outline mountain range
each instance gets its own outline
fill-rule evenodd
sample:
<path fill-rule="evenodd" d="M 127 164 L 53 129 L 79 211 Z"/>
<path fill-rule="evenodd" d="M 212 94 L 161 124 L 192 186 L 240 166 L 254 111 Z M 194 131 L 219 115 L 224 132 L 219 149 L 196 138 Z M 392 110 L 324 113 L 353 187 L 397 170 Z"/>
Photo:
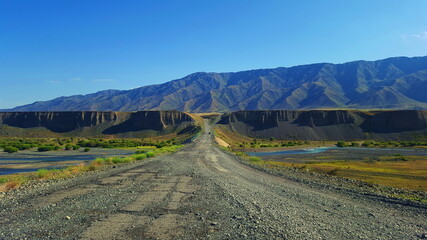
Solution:
<path fill-rule="evenodd" d="M 47 101 L 40 101 L 10 109 L 5 111 L 127 111 L 150 110 L 178 110 L 188 112 L 221 112 L 241 110 L 296 109 L 427 109 L 427 56 L 423 57 L 397 57 L 374 61 L 357 61 L 340 64 L 321 63 L 289 67 L 284 67 L 225 73 L 214 73 L 200 72 L 191 74 L 183 78 L 156 85 L 146 86 L 129 90 L 108 90 L 86 95 L 78 95 L 62 97 Z"/>

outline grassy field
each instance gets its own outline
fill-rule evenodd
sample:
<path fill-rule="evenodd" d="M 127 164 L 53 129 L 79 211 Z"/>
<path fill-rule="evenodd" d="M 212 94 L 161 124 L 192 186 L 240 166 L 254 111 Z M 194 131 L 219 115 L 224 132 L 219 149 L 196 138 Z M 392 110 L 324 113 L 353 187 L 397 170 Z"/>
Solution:
<path fill-rule="evenodd" d="M 81 164 L 73 166 L 70 166 L 64 169 L 52 169 L 54 170 L 40 169 L 33 173 L 6 175 L 0 176 L 0 192 L 4 192 L 13 189 L 17 188 L 29 181 L 40 180 L 44 180 L 68 178 L 84 172 L 95 171 L 100 169 L 104 166 L 111 165 L 123 164 L 141 160 L 148 158 L 154 157 L 161 154 L 172 153 L 184 146 L 182 145 L 172 145 L 170 146 L 166 146 L 159 148 L 151 147 L 153 148 L 134 148 L 137 150 L 134 155 L 122 157 L 103 157 L 95 159 L 88 164 Z"/>
<path fill-rule="evenodd" d="M 70 150 L 77 150 L 81 148 L 90 148 L 94 147 L 101 148 L 130 148 L 148 146 L 155 146 L 159 148 L 166 146 L 168 146 L 180 144 L 193 136 L 197 133 L 198 129 L 196 127 L 193 131 L 180 134 L 176 133 L 172 133 L 159 136 L 155 136 L 146 138 L 117 138 L 110 136 L 99 138 L 77 138 L 71 137 L 49 138 L 32 138 L 10 137 L 0 137 L 0 151 L 12 153 L 25 150 L 34 150 L 42 152 L 45 151 Z"/>
<path fill-rule="evenodd" d="M 307 155 L 279 155 L 274 159 L 270 156 L 260 157 L 250 157 L 244 153 L 238 148 L 234 148 L 234 153 L 247 159 L 252 164 L 261 165 L 262 167 L 271 168 L 278 170 L 283 169 L 295 168 L 303 172 L 315 172 L 340 177 L 359 180 L 369 183 L 417 191 L 423 191 L 427 192 L 427 156 L 403 156 L 398 154 L 394 155 L 388 155 L 371 157 L 367 151 L 360 149 L 361 155 L 365 155 L 359 159 L 347 159 L 338 157 L 327 153 Z M 298 162 L 294 158 L 310 158 L 314 161 L 302 161 Z M 266 148 L 265 150 L 278 151 L 273 148 Z M 287 158 L 294 159 L 288 161 Z M 229 150 L 231 148 L 223 148 Z"/>
<path fill-rule="evenodd" d="M 225 150 L 231 150 L 236 154 L 245 158 L 253 164 L 259 165 L 270 168 L 296 168 L 302 171 L 315 172 L 346 178 L 361 180 L 368 183 L 419 191 L 427 191 L 427 156 L 390 156 L 386 155 L 378 157 L 369 157 L 369 153 L 364 153 L 365 157 L 356 160 L 338 159 L 333 156 L 312 154 L 312 159 L 317 161 L 308 161 L 300 163 L 291 162 L 287 162 L 285 156 L 281 157 L 281 161 L 270 161 L 255 157 L 250 157 L 240 151 L 246 151 L 260 149 L 264 151 L 278 151 L 279 148 L 315 146 L 326 146 L 341 145 L 349 147 L 400 148 L 425 148 L 427 144 L 425 141 L 356 141 L 349 142 L 325 141 L 280 141 L 273 139 L 255 139 L 237 134 L 225 128 L 215 127 L 215 134 L 231 146 Z M 302 156 L 296 155 L 286 157 L 299 158 Z"/>
<path fill-rule="evenodd" d="M 302 164 L 283 162 L 264 161 L 257 163 L 269 167 L 292 167 L 297 168 L 303 171 L 311 171 L 347 178 L 355 179 L 364 181 L 368 183 L 420 191 L 427 191 L 427 159 L 417 156 L 411 156 L 404 161 L 398 160 L 376 161 L 337 161 L 331 162 L 309 163 Z"/>

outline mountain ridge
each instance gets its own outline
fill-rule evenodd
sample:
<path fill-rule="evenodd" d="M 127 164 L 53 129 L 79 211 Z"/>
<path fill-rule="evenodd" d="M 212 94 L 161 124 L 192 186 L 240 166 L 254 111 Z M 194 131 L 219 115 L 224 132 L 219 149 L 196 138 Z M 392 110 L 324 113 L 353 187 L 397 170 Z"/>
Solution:
<path fill-rule="evenodd" d="M 326 63 L 318 63 L 288 67 L 282 67 L 221 73 L 209 72 L 196 72 L 179 79 L 173 80 L 165 83 L 145 86 L 128 90 L 105 90 L 85 95 L 76 95 L 65 97 L 61 97 L 46 101 L 40 101 L 6 110 L 7 111 L 130 111 L 153 110 L 176 110 L 190 112 L 222 112 L 242 110 L 295 109 L 317 109 L 321 108 L 346 109 L 427 109 L 427 97 L 423 90 L 427 89 L 427 56 L 422 57 L 396 57 L 373 61 L 367 61 L 361 60 L 338 64 Z"/>

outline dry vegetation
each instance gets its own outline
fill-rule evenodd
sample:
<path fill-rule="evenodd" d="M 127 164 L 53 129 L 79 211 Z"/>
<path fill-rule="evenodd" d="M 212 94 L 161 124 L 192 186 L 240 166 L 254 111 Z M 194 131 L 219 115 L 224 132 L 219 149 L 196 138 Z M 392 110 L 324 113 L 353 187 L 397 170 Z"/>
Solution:
<path fill-rule="evenodd" d="M 394 187 L 420 191 L 427 191 L 427 161 L 425 158 L 417 156 L 410 156 L 405 161 L 399 160 L 371 161 L 337 161 L 331 162 L 309 163 L 302 164 L 294 163 L 280 162 L 264 161 L 260 163 L 266 166 L 275 168 L 280 167 L 293 167 L 305 171 L 311 171 L 342 177 L 360 180 L 373 184 L 377 184 Z"/>
<path fill-rule="evenodd" d="M 99 170 L 108 165 L 123 164 L 141 160 L 148 158 L 155 157 L 156 155 L 175 152 L 184 145 L 173 145 L 159 148 L 152 147 L 150 150 L 138 150 L 135 154 L 131 156 L 121 157 L 110 157 L 98 158 L 90 162 L 91 163 L 86 165 L 82 163 L 78 165 L 68 167 L 64 169 L 52 169 L 54 170 L 40 169 L 33 173 L 17 174 L 0 176 L 0 192 L 4 192 L 13 189 L 17 188 L 26 183 L 30 181 L 39 180 L 46 180 L 68 178 L 84 172 L 94 171 Z"/>
<path fill-rule="evenodd" d="M 346 178 L 354 179 L 364 181 L 368 183 L 419 191 L 427 191 L 427 158 L 424 156 L 403 156 L 399 155 L 393 156 L 383 156 L 373 159 L 369 157 L 355 161 L 350 161 L 343 159 L 335 159 L 329 156 L 321 156 L 317 157 L 313 154 L 313 159 L 327 160 L 322 162 L 317 161 L 301 163 L 266 161 L 254 157 L 250 157 L 240 151 L 251 147 L 256 148 L 265 145 L 275 146 L 283 141 L 260 139 L 256 139 L 257 145 L 254 147 L 250 145 L 255 140 L 232 132 L 227 129 L 217 127 L 214 132 L 222 139 L 231 144 L 231 151 L 240 156 L 246 159 L 253 164 L 260 165 L 264 167 L 277 169 L 284 168 L 295 168 L 305 172 L 314 172 Z M 386 142 L 364 141 L 355 141 L 355 146 L 376 147 L 424 147 L 425 142 Z M 325 145 L 331 145 L 332 142 L 304 142 L 304 144 L 324 146 Z M 265 150 L 277 151 L 277 148 L 267 146 Z M 352 146 L 351 142 L 345 146 Z M 223 148 L 229 151 L 230 148 Z"/>

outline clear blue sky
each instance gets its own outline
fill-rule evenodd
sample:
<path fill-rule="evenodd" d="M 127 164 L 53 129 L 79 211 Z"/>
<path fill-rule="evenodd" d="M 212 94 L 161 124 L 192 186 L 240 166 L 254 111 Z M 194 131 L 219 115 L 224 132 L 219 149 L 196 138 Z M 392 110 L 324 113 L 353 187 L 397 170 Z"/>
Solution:
<path fill-rule="evenodd" d="M 297 65 L 321 62 L 339 63 L 356 60 L 374 60 L 395 56 L 427 56 L 427 0 L 297 0 L 293 1 L 279 0 L 259 1 L 243 0 L 220 0 L 210 1 L 198 0 L 154 1 L 100 0 L 0 0 L 0 108 L 8 108 L 41 100 L 48 100 L 56 97 L 90 93 L 107 89 L 127 89 L 170 81 L 198 71 L 224 72 Z"/>

